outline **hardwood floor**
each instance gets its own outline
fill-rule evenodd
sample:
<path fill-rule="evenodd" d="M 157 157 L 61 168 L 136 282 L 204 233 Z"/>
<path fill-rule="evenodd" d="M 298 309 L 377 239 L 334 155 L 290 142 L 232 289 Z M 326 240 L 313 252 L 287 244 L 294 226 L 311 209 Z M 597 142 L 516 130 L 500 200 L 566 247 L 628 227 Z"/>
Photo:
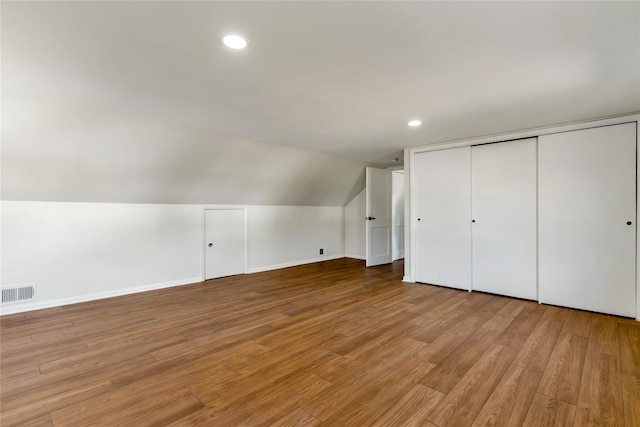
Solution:
<path fill-rule="evenodd" d="M 123 426 L 187 425 L 200 426 L 272 425 L 379 426 L 640 426 L 640 323 L 632 320 L 538 304 L 534 302 L 432 286 L 401 283 L 402 263 L 365 269 L 362 261 L 344 259 L 262 273 L 219 279 L 192 285 L 1 317 L 1 425 L 6 426 Z"/>

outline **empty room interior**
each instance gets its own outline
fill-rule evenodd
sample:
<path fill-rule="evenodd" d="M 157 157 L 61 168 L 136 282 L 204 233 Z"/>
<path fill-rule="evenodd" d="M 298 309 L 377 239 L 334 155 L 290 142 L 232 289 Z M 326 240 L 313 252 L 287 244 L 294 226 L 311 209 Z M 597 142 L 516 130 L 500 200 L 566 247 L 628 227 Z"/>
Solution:
<path fill-rule="evenodd" d="M 640 119 L 640 1 L 511 2 L 295 1 L 1 1 L 1 59 L 0 230 L 0 426 L 408 426 L 439 427 L 640 426 L 640 296 L 638 231 L 638 123 Z"/>

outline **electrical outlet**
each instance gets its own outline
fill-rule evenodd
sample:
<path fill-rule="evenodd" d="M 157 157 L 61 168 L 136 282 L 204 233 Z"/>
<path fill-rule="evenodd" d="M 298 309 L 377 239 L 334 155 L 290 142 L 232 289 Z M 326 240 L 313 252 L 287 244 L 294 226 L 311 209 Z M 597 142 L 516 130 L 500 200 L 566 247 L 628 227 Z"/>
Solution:
<path fill-rule="evenodd" d="M 319 250 L 319 255 L 323 255 L 324 254 L 324 250 L 325 249 L 321 248 Z"/>

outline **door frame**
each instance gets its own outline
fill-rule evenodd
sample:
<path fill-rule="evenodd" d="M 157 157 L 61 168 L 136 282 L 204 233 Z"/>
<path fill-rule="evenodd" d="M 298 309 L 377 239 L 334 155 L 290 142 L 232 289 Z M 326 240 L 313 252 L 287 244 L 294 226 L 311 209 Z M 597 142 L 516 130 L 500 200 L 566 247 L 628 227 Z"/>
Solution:
<path fill-rule="evenodd" d="M 416 243 L 415 239 L 416 225 L 414 221 L 416 217 L 415 188 L 414 160 L 417 153 L 490 143 L 498 143 L 512 140 L 530 138 L 545 135 L 627 123 L 636 123 L 636 143 L 637 167 L 640 167 L 640 113 L 634 113 L 598 119 L 524 130 L 517 132 L 510 132 L 433 144 L 424 146 L 404 149 L 406 182 L 405 193 L 405 269 L 403 281 L 415 284 L 416 248 Z M 640 243 L 638 236 L 640 226 L 636 228 L 636 320 L 640 321 L 640 274 L 637 273 L 640 266 Z M 636 224 L 640 225 L 640 173 L 636 173 Z"/>
<path fill-rule="evenodd" d="M 201 264 L 200 268 L 201 272 L 201 282 L 206 280 L 206 222 L 206 210 L 239 210 L 243 211 L 244 220 L 243 239 L 244 255 L 243 270 L 243 274 L 247 274 L 248 268 L 248 235 L 247 231 L 248 227 L 248 220 L 247 207 L 245 206 L 231 205 L 203 205 L 201 211 Z"/>
<path fill-rule="evenodd" d="M 393 253 L 393 249 L 397 241 L 399 235 L 401 235 L 404 243 L 405 231 L 404 217 L 404 213 L 405 203 L 404 204 L 406 185 L 406 179 L 405 174 L 403 166 L 400 170 L 400 168 L 391 170 L 392 174 L 392 178 L 391 213 L 392 225 L 391 223 L 392 231 L 392 262 L 397 260 L 404 259 L 404 244 L 399 248 L 402 252 L 400 257 L 394 259 Z M 394 193 L 394 176 L 401 176 L 402 180 L 402 199 L 403 215 L 399 216 L 394 215 L 394 195 L 398 193 Z M 396 228 L 395 219 L 402 217 L 402 233 L 396 233 L 394 230 L 395 226 Z"/>

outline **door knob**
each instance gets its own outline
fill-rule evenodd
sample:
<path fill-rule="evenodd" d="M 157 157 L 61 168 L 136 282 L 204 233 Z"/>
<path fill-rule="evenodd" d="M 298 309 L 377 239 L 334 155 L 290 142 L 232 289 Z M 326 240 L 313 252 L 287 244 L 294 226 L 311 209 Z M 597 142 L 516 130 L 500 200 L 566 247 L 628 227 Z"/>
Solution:
<path fill-rule="evenodd" d="M 213 243 L 209 243 L 208 246 L 209 247 L 213 247 Z"/>
<path fill-rule="evenodd" d="M 632 223 L 633 222 L 629 221 L 625 224 L 630 225 L 632 225 Z"/>
<path fill-rule="evenodd" d="M 377 218 L 373 217 L 370 216 L 365 219 L 369 220 L 374 220 Z"/>
<path fill-rule="evenodd" d="M 477 221 L 474 219 L 472 219 L 472 223 L 475 223 Z"/>

